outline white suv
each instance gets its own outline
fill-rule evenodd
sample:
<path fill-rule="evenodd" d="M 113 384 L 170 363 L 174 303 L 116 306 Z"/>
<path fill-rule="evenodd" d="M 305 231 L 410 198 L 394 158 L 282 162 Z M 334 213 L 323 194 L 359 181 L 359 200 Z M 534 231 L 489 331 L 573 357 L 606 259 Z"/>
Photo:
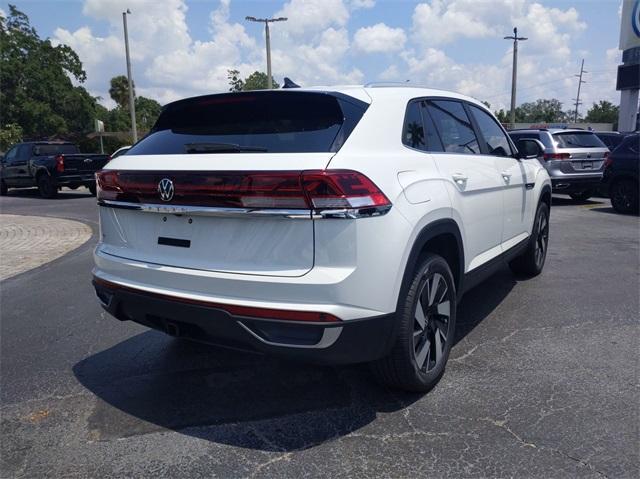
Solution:
<path fill-rule="evenodd" d="M 434 386 L 442 374 L 455 336 L 456 304 L 464 292 L 506 261 L 520 274 L 535 275 L 542 270 L 547 252 L 551 187 L 548 174 L 535 157 L 520 154 L 496 119 L 478 101 L 458 94 L 424 88 L 369 86 L 278 90 L 210 95 L 178 101 L 165 106 L 152 132 L 97 174 L 101 232 L 95 253 L 94 286 L 104 308 L 120 320 L 130 320 L 183 338 L 325 363 L 371 362 L 374 374 L 389 386 L 424 392 Z"/>

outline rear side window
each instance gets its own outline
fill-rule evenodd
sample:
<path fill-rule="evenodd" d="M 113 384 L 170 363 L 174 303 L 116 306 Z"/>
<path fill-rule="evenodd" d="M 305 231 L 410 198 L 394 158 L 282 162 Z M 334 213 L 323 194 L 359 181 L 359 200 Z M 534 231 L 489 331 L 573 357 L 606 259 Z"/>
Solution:
<path fill-rule="evenodd" d="M 419 102 L 413 102 L 408 105 L 403 128 L 403 144 L 412 148 L 423 150 L 427 151 L 426 144 L 425 133 Z"/>
<path fill-rule="evenodd" d="M 61 154 L 75 154 L 80 153 L 76 145 L 68 144 L 44 144 L 40 145 L 35 145 L 33 148 L 33 156 L 51 156 Z"/>
<path fill-rule="evenodd" d="M 478 125 L 480 132 L 487 144 L 490 155 L 499 156 L 512 156 L 512 151 L 507 136 L 502 129 L 490 115 L 481 109 L 472 105 L 468 105 Z"/>
<path fill-rule="evenodd" d="M 556 133 L 552 135 L 557 144 L 557 148 L 605 148 L 606 146 L 594 133 L 588 132 L 568 132 L 564 133 Z"/>
<path fill-rule="evenodd" d="M 427 109 L 437 129 L 445 151 L 455 153 L 479 154 L 480 150 L 478 140 L 476 137 L 470 121 L 461 103 L 456 101 L 442 100 L 428 101 Z"/>
<path fill-rule="evenodd" d="M 361 118 L 368 105 L 356 99 L 342 95 L 322 92 L 291 92 L 271 91 L 224 94 L 192 98 L 167 105 L 158 119 L 151 133 L 130 149 L 128 153 L 132 155 L 247 152 L 251 153 L 328 152 L 337 151 L 346 140 Z"/>
<path fill-rule="evenodd" d="M 403 128 L 403 143 L 410 147 L 431 152 L 440 152 L 444 151 L 439 137 L 432 120 L 426 110 L 426 101 L 415 100 L 409 103 L 405 117 L 405 122 Z"/>

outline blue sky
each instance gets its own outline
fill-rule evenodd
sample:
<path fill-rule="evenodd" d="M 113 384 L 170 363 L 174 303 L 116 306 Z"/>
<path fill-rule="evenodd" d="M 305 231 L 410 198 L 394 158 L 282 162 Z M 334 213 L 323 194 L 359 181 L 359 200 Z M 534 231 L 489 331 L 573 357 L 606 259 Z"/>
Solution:
<path fill-rule="evenodd" d="M 617 49 L 620 24 L 618 0 L 531 1 L 523 0 L 427 0 L 420 2 L 397 0 L 300 0 L 278 1 L 213 0 L 203 1 L 165 0 L 130 0 L 36 1 L 16 1 L 16 6 L 27 14 L 41 36 L 70 45 L 78 52 L 88 74 L 86 88 L 109 106 L 108 81 L 112 76 L 125 73 L 121 12 L 128 7 L 133 11 L 129 19 L 136 92 L 164 103 L 181 97 L 226 90 L 226 70 L 235 67 L 245 75 L 265 68 L 263 31 L 260 25 L 244 22 L 244 16 L 289 16 L 289 22 L 273 25 L 272 36 L 274 75 L 279 82 L 285 75 L 304 85 L 358 83 L 373 81 L 409 81 L 462 92 L 490 102 L 496 109 L 509 105 L 511 65 L 511 44 L 501 38 L 518 25 L 520 34 L 531 38 L 520 46 L 518 102 L 557 97 L 569 109 L 577 84 L 573 75 L 579 71 L 580 60 L 585 57 L 586 81 L 581 94 L 586 106 L 602 98 L 618 103 L 614 74 L 621 54 Z M 6 2 L 1 10 L 9 11 Z"/>

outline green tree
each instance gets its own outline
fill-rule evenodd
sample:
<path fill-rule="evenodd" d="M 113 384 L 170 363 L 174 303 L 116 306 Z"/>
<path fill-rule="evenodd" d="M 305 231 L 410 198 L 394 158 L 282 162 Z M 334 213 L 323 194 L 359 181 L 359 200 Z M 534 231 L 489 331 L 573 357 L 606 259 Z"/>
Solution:
<path fill-rule="evenodd" d="M 534 102 L 523 103 L 516 108 L 516 122 L 532 123 L 535 122 L 553 122 L 564 121 L 566 120 L 566 116 L 562 109 L 562 103 L 556 99 L 539 99 Z"/>
<path fill-rule="evenodd" d="M 162 107 L 157 101 L 142 96 L 135 99 L 136 120 L 138 127 L 141 132 L 149 131 L 155 123 L 161 111 Z"/>
<path fill-rule="evenodd" d="M 13 145 L 22 141 L 22 129 L 19 125 L 11 123 L 6 125 L 0 129 L 0 152 L 5 152 Z"/>
<path fill-rule="evenodd" d="M 233 69 L 235 70 L 228 70 L 228 79 L 230 87 L 228 91 L 234 92 L 243 91 L 244 81 L 240 77 L 240 71 Z"/>
<path fill-rule="evenodd" d="M 509 123 L 510 121 L 510 116 L 509 112 L 504 110 L 505 109 L 500 109 L 499 111 L 495 111 L 494 114 L 498 120 L 500 122 L 504 124 Z"/>
<path fill-rule="evenodd" d="M 120 107 L 127 110 L 129 109 L 129 92 L 128 81 L 127 77 L 123 75 L 121 75 L 111 78 L 110 83 L 109 95 L 116 103 Z M 134 99 L 135 97 L 135 83 L 132 82 L 134 93 Z"/>
<path fill-rule="evenodd" d="M 82 86 L 74 86 L 72 80 L 82 84 L 86 79 L 86 74 L 76 53 L 66 45 L 53 46 L 49 39 L 41 39 L 34 28 L 30 26 L 28 17 L 13 5 L 9 5 L 9 12 L 6 18 L 0 16 L 0 104 L 2 109 L 0 123 L 0 128 L 7 129 L 6 125 L 14 124 L 22 128 L 24 137 L 47 137 L 55 135 L 67 137 L 73 139 L 93 129 L 93 119 L 95 115 L 96 101 Z"/>
<path fill-rule="evenodd" d="M 228 78 L 230 87 L 229 91 L 235 92 L 240 91 L 245 91 L 267 89 L 267 75 L 262 72 L 256 71 L 243 80 L 239 77 L 240 73 L 238 70 L 228 70 Z M 272 76 L 272 88 L 279 88 L 279 85 Z"/>
<path fill-rule="evenodd" d="M 586 122 L 599 123 L 610 123 L 617 124 L 619 111 L 619 107 L 606 100 L 602 100 L 598 103 L 594 103 L 592 107 L 587 112 L 585 119 Z"/>

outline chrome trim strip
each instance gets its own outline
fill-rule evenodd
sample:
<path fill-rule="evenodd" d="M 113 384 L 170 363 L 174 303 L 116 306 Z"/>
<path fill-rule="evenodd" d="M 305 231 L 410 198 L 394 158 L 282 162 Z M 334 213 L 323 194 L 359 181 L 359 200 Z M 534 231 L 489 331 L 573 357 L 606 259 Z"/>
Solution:
<path fill-rule="evenodd" d="M 334 344 L 341 334 L 343 327 L 326 327 L 323 332 L 323 334 L 318 343 L 311 345 L 303 345 L 283 343 L 268 341 L 257 334 L 247 326 L 240 321 L 236 322 L 259 341 L 267 345 L 281 347 L 307 349 L 324 349 Z M 317 326 L 317 323 L 313 324 Z"/>
<path fill-rule="evenodd" d="M 155 213 L 166 214 L 200 216 L 229 217 L 277 217 L 293 219 L 311 219 L 311 211 L 304 209 L 262 209 L 240 208 L 209 207 L 181 205 L 171 205 L 135 203 L 107 200 L 100 200 L 97 205 L 112 208 L 134 210 Z"/>
<path fill-rule="evenodd" d="M 332 209 L 311 211 L 306 209 L 277 209 L 255 208 L 235 208 L 153 204 L 127 202 L 108 200 L 99 200 L 97 205 L 105 207 L 165 214 L 200 216 L 245 218 L 250 217 L 263 217 L 293 219 L 353 219 L 380 216 L 384 215 L 391 209 L 391 205 L 379 207 L 369 207 L 346 209 Z"/>

